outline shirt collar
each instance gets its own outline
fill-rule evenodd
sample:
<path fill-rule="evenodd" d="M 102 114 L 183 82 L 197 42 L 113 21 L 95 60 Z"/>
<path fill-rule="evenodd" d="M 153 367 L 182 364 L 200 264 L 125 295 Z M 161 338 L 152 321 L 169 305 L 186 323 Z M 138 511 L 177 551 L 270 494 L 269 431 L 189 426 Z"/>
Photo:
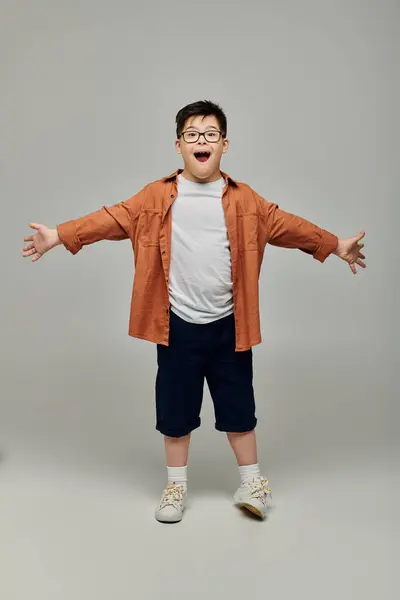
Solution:
<path fill-rule="evenodd" d="M 177 169 L 177 171 L 176 171 L 170 175 L 161 179 L 165 182 L 168 182 L 173 180 L 177 178 L 179 174 L 183 173 L 183 169 Z M 222 171 L 220 171 L 223 178 L 224 178 L 225 182 L 229 184 L 230 182 L 233 186 L 237 186 L 237 182 L 233 179 L 226 173 Z"/>

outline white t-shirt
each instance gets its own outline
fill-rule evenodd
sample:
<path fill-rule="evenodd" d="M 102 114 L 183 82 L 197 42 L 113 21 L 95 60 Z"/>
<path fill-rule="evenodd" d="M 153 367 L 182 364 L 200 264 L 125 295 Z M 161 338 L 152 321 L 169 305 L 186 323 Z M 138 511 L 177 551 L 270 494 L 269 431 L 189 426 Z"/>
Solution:
<path fill-rule="evenodd" d="M 178 178 L 178 194 L 171 208 L 172 214 L 171 258 L 169 280 L 169 291 L 171 310 L 180 317 L 189 322 L 202 324 L 211 322 L 233 313 L 233 304 L 231 258 L 224 213 L 222 203 L 222 193 L 225 183 L 224 178 L 208 183 L 198 183 L 187 180 L 179 173 Z"/>

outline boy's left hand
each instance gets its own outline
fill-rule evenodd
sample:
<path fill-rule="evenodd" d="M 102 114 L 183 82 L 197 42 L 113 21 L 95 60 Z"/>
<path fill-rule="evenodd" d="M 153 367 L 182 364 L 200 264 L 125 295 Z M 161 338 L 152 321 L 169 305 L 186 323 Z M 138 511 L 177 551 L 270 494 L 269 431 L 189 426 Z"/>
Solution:
<path fill-rule="evenodd" d="M 358 242 L 365 236 L 365 232 L 363 231 L 354 237 L 344 240 L 339 240 L 336 250 L 332 253 L 344 260 L 348 263 L 353 274 L 357 274 L 356 268 L 356 264 L 363 268 L 367 267 L 366 266 L 362 259 L 365 259 L 365 255 L 360 252 L 360 251 L 365 245 Z"/>

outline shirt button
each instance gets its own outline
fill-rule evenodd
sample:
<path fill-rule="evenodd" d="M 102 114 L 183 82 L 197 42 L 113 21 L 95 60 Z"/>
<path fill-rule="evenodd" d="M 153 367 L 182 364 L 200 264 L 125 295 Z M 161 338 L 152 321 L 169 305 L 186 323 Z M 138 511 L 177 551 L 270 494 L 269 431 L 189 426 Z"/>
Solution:
<path fill-rule="evenodd" d="M 174 198 L 174 194 L 171 194 L 170 197 L 172 200 Z"/>

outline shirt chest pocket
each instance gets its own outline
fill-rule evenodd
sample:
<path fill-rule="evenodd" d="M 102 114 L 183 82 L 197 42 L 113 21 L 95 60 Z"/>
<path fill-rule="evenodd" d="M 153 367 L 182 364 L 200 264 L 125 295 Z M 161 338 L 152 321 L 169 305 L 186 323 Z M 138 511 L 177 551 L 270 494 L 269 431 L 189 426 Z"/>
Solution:
<path fill-rule="evenodd" d="M 239 252 L 258 250 L 258 234 L 259 216 L 255 213 L 242 213 L 237 215 L 237 224 L 238 246 Z"/>
<path fill-rule="evenodd" d="M 160 244 L 159 237 L 162 219 L 162 210 L 158 209 L 143 209 L 139 217 L 137 233 L 139 243 L 143 246 L 159 246 Z"/>

